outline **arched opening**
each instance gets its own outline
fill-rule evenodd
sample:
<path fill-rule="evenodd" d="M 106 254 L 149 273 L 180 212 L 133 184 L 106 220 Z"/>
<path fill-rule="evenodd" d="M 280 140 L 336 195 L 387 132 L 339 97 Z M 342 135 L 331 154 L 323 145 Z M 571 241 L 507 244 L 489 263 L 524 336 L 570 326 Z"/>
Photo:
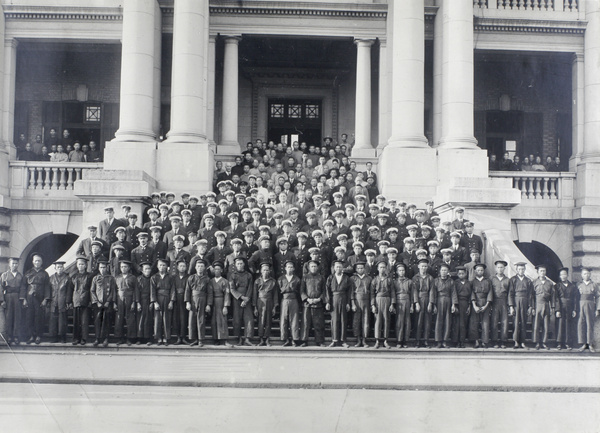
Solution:
<path fill-rule="evenodd" d="M 32 257 L 33 253 L 37 253 L 41 254 L 44 260 L 44 267 L 48 266 L 65 254 L 78 239 L 78 235 L 72 233 L 60 234 L 47 233 L 33 240 L 25 249 L 22 253 L 21 258 L 24 267 L 23 271 L 25 272 L 32 267 Z"/>
<path fill-rule="evenodd" d="M 535 265 L 539 265 L 544 264 L 548 266 L 547 272 L 547 276 L 555 282 L 559 280 L 558 271 L 563 265 L 561 261 L 554 251 L 545 245 L 535 241 L 529 242 L 521 242 L 515 241 L 515 244 L 519 249 L 527 258 L 530 261 Z"/>

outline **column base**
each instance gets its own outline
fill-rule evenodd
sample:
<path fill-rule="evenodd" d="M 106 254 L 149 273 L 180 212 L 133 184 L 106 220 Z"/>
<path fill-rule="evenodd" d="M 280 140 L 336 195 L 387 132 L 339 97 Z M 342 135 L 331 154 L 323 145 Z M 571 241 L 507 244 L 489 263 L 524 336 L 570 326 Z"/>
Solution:
<path fill-rule="evenodd" d="M 438 147 L 444 147 L 448 149 L 469 149 L 467 150 L 475 149 L 479 149 L 477 140 L 473 137 L 443 137 L 439 139 Z"/>
<path fill-rule="evenodd" d="M 483 178 L 488 178 L 488 162 L 487 151 L 478 148 L 470 149 L 463 149 L 443 147 L 440 146 L 433 150 L 437 152 L 438 157 L 437 168 L 439 182 L 443 183 L 456 177 Z"/>
<path fill-rule="evenodd" d="M 133 130 L 131 131 L 120 131 L 120 130 L 115 133 L 115 138 L 111 141 L 120 142 L 156 142 L 156 134 L 152 131 Z"/>
<path fill-rule="evenodd" d="M 157 157 L 157 180 L 159 189 L 164 190 L 171 190 L 175 192 L 187 191 L 192 194 L 206 193 L 207 191 L 212 190 L 212 186 L 214 167 L 214 152 L 212 151 L 208 142 L 201 143 L 191 142 L 186 143 L 180 142 L 175 143 L 167 141 L 158 144 Z"/>
<path fill-rule="evenodd" d="M 241 149 L 239 143 L 234 141 L 224 141 L 216 146 L 216 153 L 220 155 L 241 156 Z"/>
<path fill-rule="evenodd" d="M 398 148 L 429 148 L 427 138 L 423 136 L 417 136 L 395 137 L 392 136 L 388 141 L 387 147 Z"/>
<path fill-rule="evenodd" d="M 142 170 L 152 177 L 156 176 L 156 154 L 157 142 L 134 142 L 113 140 L 106 143 L 104 153 L 104 170 L 132 170 L 130 169 Z"/>
<path fill-rule="evenodd" d="M 578 208 L 591 207 L 600 207 L 600 184 L 597 179 L 600 179 L 600 155 L 587 156 L 582 157 L 580 162 L 577 166 L 577 172 L 575 194 L 575 203 Z"/>
<path fill-rule="evenodd" d="M 430 199 L 436 194 L 437 178 L 436 172 L 437 168 L 435 150 L 428 147 L 419 148 L 411 147 L 396 147 L 392 145 L 387 145 L 379 157 L 378 171 L 379 187 L 384 196 L 414 202 L 419 206 L 424 206 L 425 201 Z"/>
<path fill-rule="evenodd" d="M 351 154 L 351 159 L 354 159 L 359 158 L 357 159 L 366 158 L 375 158 L 376 156 L 376 149 L 372 148 L 353 148 Z"/>

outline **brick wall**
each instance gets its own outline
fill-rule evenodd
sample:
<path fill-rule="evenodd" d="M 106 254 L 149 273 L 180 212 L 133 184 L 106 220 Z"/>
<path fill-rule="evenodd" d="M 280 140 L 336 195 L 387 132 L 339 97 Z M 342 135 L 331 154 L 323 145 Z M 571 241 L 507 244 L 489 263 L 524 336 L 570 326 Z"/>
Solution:
<path fill-rule="evenodd" d="M 42 131 L 42 109 L 44 101 L 63 101 L 76 99 L 76 90 L 79 85 L 85 84 L 88 88 L 88 100 L 110 103 L 119 103 L 120 89 L 120 65 L 121 61 L 120 46 L 106 45 L 90 45 L 89 48 L 62 46 L 57 46 L 53 44 L 33 44 L 18 49 L 17 60 L 16 101 L 27 103 L 28 109 L 28 126 L 27 137 L 32 139 Z"/>

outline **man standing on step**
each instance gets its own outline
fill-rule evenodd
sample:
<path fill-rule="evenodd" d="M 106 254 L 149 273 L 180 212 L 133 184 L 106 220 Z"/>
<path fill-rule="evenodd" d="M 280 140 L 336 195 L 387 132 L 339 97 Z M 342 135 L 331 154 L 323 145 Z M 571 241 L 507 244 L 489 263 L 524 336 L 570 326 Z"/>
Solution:
<path fill-rule="evenodd" d="M 254 313 L 258 320 L 258 332 L 260 340 L 259 346 L 271 346 L 270 341 L 270 336 L 273 316 L 276 314 L 277 307 L 279 303 L 279 289 L 277 281 L 272 277 L 272 266 L 269 261 L 260 265 L 260 277 L 254 281 L 253 297 Z"/>
<path fill-rule="evenodd" d="M 136 318 L 137 310 L 142 308 L 139 302 L 139 293 L 138 280 L 131 272 L 131 262 L 127 260 L 123 260 L 119 263 L 121 274 L 115 278 L 117 289 L 117 303 L 115 327 L 115 336 L 117 340 L 117 345 L 126 343 L 130 346 L 137 337 L 137 325 Z M 124 332 L 124 325 L 127 327 L 126 338 Z"/>
<path fill-rule="evenodd" d="M 581 344 L 580 351 L 587 349 L 594 353 L 595 349 L 592 345 L 594 338 L 594 327 L 595 317 L 600 316 L 600 290 L 597 284 L 591 280 L 591 271 L 587 268 L 583 268 L 581 272 L 582 282 L 578 283 L 579 296 L 580 300 L 579 305 L 578 336 L 579 344 Z"/>
<path fill-rule="evenodd" d="M 45 308 L 51 297 L 51 288 L 49 274 L 42 268 L 43 260 L 40 254 L 34 253 L 32 258 L 33 266 L 24 276 L 27 286 L 26 299 L 23 306 L 27 307 L 26 314 L 26 321 L 27 331 L 29 338 L 27 342 L 29 344 L 35 342 L 35 344 L 40 344 L 44 329 Z"/>
<path fill-rule="evenodd" d="M 210 314 L 213 301 L 213 293 L 210 284 L 210 278 L 206 275 L 207 263 L 204 259 L 200 259 L 195 262 L 195 274 L 190 275 L 187 279 L 184 298 L 186 308 L 189 312 L 189 319 L 188 324 L 190 345 L 196 345 L 202 347 L 205 339 L 205 315 Z"/>
<path fill-rule="evenodd" d="M 418 300 L 415 293 L 412 280 L 406 277 L 406 265 L 402 262 L 396 263 L 396 278 L 394 282 L 395 286 L 396 302 L 396 326 L 397 348 L 406 348 L 408 340 L 410 336 L 411 324 L 411 315 L 414 310 L 414 306 Z"/>
<path fill-rule="evenodd" d="M 506 344 L 508 339 L 508 305 L 509 283 L 509 278 L 504 275 L 507 262 L 500 260 L 495 261 L 496 273 L 491 279 L 493 290 L 492 317 L 491 324 L 492 330 L 491 335 L 491 339 L 494 343 L 494 348 L 506 348 Z M 498 339 L 498 325 L 500 322 L 500 339 Z"/>
<path fill-rule="evenodd" d="M 438 348 L 447 348 L 451 338 L 451 314 L 455 313 L 458 300 L 454 288 L 454 283 L 452 279 L 449 275 L 450 269 L 448 265 L 442 264 L 439 269 L 439 276 L 434 281 L 434 289 L 431 293 L 432 297 L 430 302 L 434 304 L 434 313 L 436 314 L 435 333 L 435 340 Z"/>
<path fill-rule="evenodd" d="M 314 333 L 316 345 L 321 346 L 324 342 L 324 307 L 327 302 L 326 282 L 323 276 L 318 273 L 319 264 L 315 259 L 308 262 L 309 273 L 303 277 L 301 285 L 301 298 L 304 304 L 302 332 L 302 347 L 306 347 L 308 343 L 310 329 L 314 329 Z"/>
<path fill-rule="evenodd" d="M 431 331 L 431 322 L 433 310 L 433 305 L 430 299 L 431 293 L 434 289 L 434 278 L 428 272 L 429 261 L 425 258 L 418 261 L 418 274 L 413 277 L 413 287 L 416 292 L 418 301 L 415 306 L 415 311 L 417 315 L 416 343 L 416 347 L 429 347 L 428 341 Z"/>
<path fill-rule="evenodd" d="M 554 315 L 554 310 L 555 296 L 552 282 L 546 276 L 547 269 L 546 265 L 537 265 L 538 277 L 533 283 L 533 291 L 535 298 L 535 306 L 533 312 L 534 317 L 533 342 L 536 343 L 536 349 L 540 350 L 540 342 L 542 348 L 549 349 L 547 345 L 548 333 L 550 321 L 550 317 Z"/>
<path fill-rule="evenodd" d="M 229 280 L 229 286 L 233 307 L 233 328 L 234 336 L 238 338 L 238 345 L 254 346 L 250 339 L 253 337 L 254 325 L 252 302 L 253 286 L 253 279 L 251 274 L 246 269 L 246 259 L 240 256 L 236 258 L 234 263 L 235 269 L 231 274 Z M 244 338 L 242 338 L 242 322 L 244 327 Z"/>
<path fill-rule="evenodd" d="M 295 274 L 295 264 L 293 260 L 288 260 L 285 264 L 285 275 L 281 276 L 278 281 L 278 285 L 282 295 L 280 314 L 280 325 L 281 339 L 284 343 L 283 346 L 292 346 L 296 347 L 300 338 L 300 292 L 301 280 Z"/>
<path fill-rule="evenodd" d="M 526 264 L 523 262 L 515 263 L 517 274 L 510 279 L 509 284 L 509 295 L 508 302 L 510 315 L 515 317 L 513 338 L 515 344 L 514 349 L 526 348 L 525 342 L 526 334 L 527 316 L 531 314 L 532 310 L 529 306 L 532 304 L 533 288 L 533 283 L 525 274 Z"/>
<path fill-rule="evenodd" d="M 172 311 L 174 307 L 176 293 L 172 276 L 167 271 L 169 264 L 168 259 L 158 259 L 157 264 L 158 272 L 151 277 L 151 284 L 150 301 L 154 307 L 154 337 L 157 344 L 168 346 L 169 341 L 171 334 L 171 321 Z"/>
<path fill-rule="evenodd" d="M 377 263 L 378 276 L 371 281 L 371 308 L 372 312 L 375 316 L 375 336 L 376 342 L 374 348 L 377 349 L 380 347 L 380 341 L 383 336 L 383 345 L 389 350 L 391 347 L 388 342 L 391 317 L 391 313 L 395 311 L 396 296 L 393 283 L 393 279 L 388 277 L 387 272 L 387 264 L 384 260 Z"/>
<path fill-rule="evenodd" d="M 98 268 L 99 274 L 95 276 L 92 282 L 91 293 L 91 301 L 95 308 L 95 334 L 96 338 L 93 345 L 97 347 L 101 340 L 103 347 L 107 347 L 112 315 L 113 310 L 117 309 L 116 298 L 117 286 L 114 278 L 109 272 L 107 259 L 103 259 L 98 262 Z"/>
<path fill-rule="evenodd" d="M 570 350 L 575 344 L 577 325 L 577 310 L 579 303 L 579 292 L 577 286 L 572 282 L 568 278 L 569 269 L 565 267 L 559 270 L 560 282 L 556 283 L 554 287 L 557 300 L 556 307 L 557 326 L 558 330 L 557 343 L 558 350 L 565 349 Z"/>
<path fill-rule="evenodd" d="M 475 278 L 472 282 L 472 295 L 471 299 L 472 303 L 472 310 L 470 327 L 471 326 L 472 339 L 475 340 L 475 348 L 487 348 L 489 341 L 489 331 L 490 309 L 493 299 L 493 288 L 490 280 L 484 277 L 484 273 L 486 268 L 486 264 L 480 263 L 475 266 Z"/>
<path fill-rule="evenodd" d="M 6 335 L 8 344 L 19 344 L 19 340 L 22 336 L 21 323 L 21 314 L 22 306 L 25 302 L 26 292 L 26 281 L 24 277 L 18 270 L 19 262 L 19 258 L 13 257 L 9 259 L 9 269 L 0 276 L 0 299 L 4 297 Z"/>
<path fill-rule="evenodd" d="M 344 263 L 337 259 L 334 263 L 334 273 L 328 277 L 326 285 L 329 301 L 327 310 L 331 310 L 331 324 L 332 342 L 328 347 L 334 347 L 340 343 L 346 348 L 348 347 L 346 340 L 347 315 L 350 310 L 350 297 L 351 283 L 349 277 L 344 272 Z"/>
<path fill-rule="evenodd" d="M 351 300 L 353 315 L 353 332 L 357 340 L 355 347 L 369 347 L 366 341 L 369 333 L 369 311 L 371 303 L 370 300 L 370 289 L 372 277 L 365 274 L 366 268 L 366 262 L 356 262 L 354 266 L 355 274 L 351 280 L 352 285 L 351 290 Z"/>
<path fill-rule="evenodd" d="M 58 261 L 54 263 L 55 273 L 50 278 L 50 282 L 52 289 L 52 294 L 50 300 L 50 322 L 49 331 L 50 337 L 54 339 L 54 342 L 59 342 L 66 343 L 67 325 L 67 310 L 72 307 L 69 301 L 72 297 L 72 292 L 73 288 L 71 278 L 64 271 L 64 266 L 65 262 Z"/>

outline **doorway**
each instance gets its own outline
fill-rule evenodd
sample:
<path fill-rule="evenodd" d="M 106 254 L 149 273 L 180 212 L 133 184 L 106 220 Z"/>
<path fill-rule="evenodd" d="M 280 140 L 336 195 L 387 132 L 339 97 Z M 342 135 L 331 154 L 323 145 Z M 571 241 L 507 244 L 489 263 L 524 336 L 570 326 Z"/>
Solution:
<path fill-rule="evenodd" d="M 287 144 L 291 145 L 294 141 L 305 142 L 309 145 L 320 145 L 322 138 L 322 101 L 313 99 L 269 99 L 268 106 L 268 140 L 277 143 Z"/>

